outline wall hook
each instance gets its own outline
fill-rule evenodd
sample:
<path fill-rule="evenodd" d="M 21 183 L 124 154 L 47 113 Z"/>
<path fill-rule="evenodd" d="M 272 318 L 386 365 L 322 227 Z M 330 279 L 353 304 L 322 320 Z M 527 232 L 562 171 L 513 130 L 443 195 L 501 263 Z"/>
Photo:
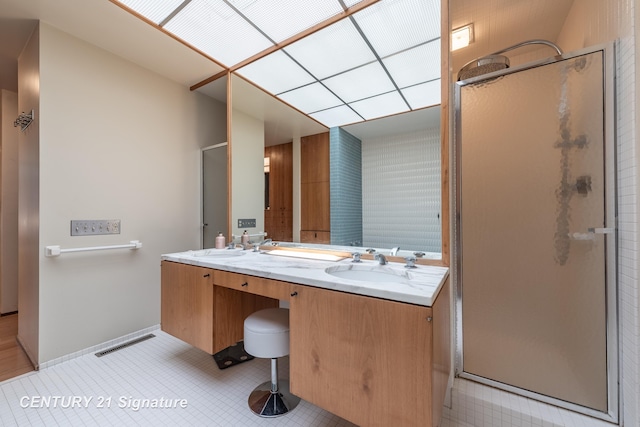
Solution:
<path fill-rule="evenodd" d="M 34 119 L 34 110 L 31 110 L 30 114 L 25 114 L 27 113 L 22 112 L 14 122 L 14 127 L 16 127 L 20 126 L 21 130 L 21 131 L 25 131 L 32 122 Z"/>

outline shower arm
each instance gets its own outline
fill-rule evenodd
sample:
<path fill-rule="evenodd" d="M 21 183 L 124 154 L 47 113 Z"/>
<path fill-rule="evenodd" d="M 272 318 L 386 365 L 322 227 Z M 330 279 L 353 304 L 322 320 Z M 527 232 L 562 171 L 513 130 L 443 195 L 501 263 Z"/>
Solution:
<path fill-rule="evenodd" d="M 485 57 L 493 55 L 498 55 L 527 45 L 536 44 L 542 44 L 550 47 L 556 50 L 558 55 L 562 55 L 563 53 L 561 49 L 555 44 L 549 41 L 540 39 L 535 39 L 533 40 L 528 40 L 503 49 L 486 56 Z"/>
<path fill-rule="evenodd" d="M 485 73 L 497 70 L 501 68 L 492 68 L 491 64 L 498 65 L 496 64 L 503 65 L 502 68 L 509 68 L 509 61 L 507 57 L 501 54 L 524 46 L 536 44 L 541 44 L 552 48 L 556 51 L 558 55 L 562 55 L 562 50 L 555 44 L 549 41 L 541 39 L 534 39 L 532 40 L 527 40 L 500 50 L 491 54 L 479 57 L 465 64 L 458 72 L 458 80 L 461 80 L 465 78 L 477 76 Z M 481 67 L 485 67 L 489 66 L 488 71 L 481 70 Z M 480 73 L 477 73 L 478 70 L 484 71 Z"/>

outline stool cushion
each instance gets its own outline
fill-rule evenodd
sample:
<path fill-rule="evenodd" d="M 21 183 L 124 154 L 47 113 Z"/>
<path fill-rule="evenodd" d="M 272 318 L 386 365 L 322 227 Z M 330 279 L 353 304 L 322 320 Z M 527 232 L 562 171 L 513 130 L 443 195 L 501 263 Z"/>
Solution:
<path fill-rule="evenodd" d="M 256 357 L 263 358 L 278 358 L 289 354 L 289 310 L 285 308 L 272 308 L 260 310 L 247 317 L 244 322 L 244 347 L 246 352 Z"/>

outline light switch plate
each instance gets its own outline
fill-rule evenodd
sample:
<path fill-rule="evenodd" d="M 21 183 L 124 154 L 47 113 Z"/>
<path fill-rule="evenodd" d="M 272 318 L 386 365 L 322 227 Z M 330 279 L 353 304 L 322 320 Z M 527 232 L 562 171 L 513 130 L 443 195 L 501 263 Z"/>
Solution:
<path fill-rule="evenodd" d="M 120 220 L 71 220 L 71 236 L 94 235 L 116 234 L 120 234 Z"/>
<path fill-rule="evenodd" d="M 238 219 L 238 228 L 255 228 L 256 226 L 256 219 Z"/>

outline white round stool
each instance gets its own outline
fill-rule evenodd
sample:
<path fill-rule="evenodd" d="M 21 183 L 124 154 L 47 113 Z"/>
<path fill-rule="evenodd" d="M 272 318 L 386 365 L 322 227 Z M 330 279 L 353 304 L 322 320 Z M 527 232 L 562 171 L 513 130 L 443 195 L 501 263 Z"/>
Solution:
<path fill-rule="evenodd" d="M 284 414 L 294 409 L 301 399 L 289 393 L 289 381 L 278 382 L 277 358 L 289 355 L 289 310 L 284 308 L 271 308 L 257 311 L 246 318 L 244 322 L 244 347 L 246 352 L 258 358 L 271 358 L 271 380 L 264 383 L 255 388 L 249 397 L 248 402 L 250 409 L 256 414 L 263 417 L 276 417 Z"/>

